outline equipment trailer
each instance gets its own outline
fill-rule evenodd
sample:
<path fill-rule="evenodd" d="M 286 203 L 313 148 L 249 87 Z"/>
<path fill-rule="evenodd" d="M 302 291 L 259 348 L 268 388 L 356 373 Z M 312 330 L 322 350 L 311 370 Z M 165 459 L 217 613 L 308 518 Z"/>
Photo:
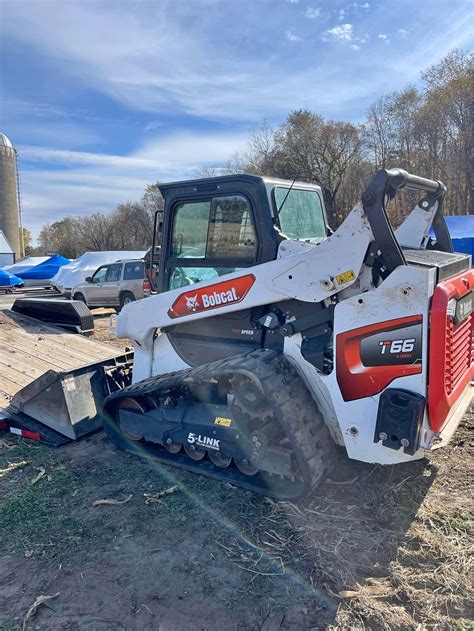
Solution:
<path fill-rule="evenodd" d="M 106 432 L 117 447 L 186 469 L 208 475 L 281 499 L 303 498 L 327 474 L 334 462 L 334 444 L 343 445 L 351 459 L 391 465 L 419 458 L 449 440 L 472 399 L 474 274 L 469 256 L 454 253 L 441 209 L 446 188 L 442 184 L 394 169 L 378 171 L 355 207 L 334 235 L 327 228 L 321 189 L 314 185 L 246 175 L 229 176 L 160 185 L 165 202 L 158 284 L 159 294 L 125 307 L 117 318 L 117 335 L 134 340 L 133 384 L 108 396 L 104 405 Z M 404 187 L 423 191 L 425 195 L 396 231 L 391 228 L 385 205 Z M 433 226 L 435 241 L 427 235 Z"/>
<path fill-rule="evenodd" d="M 70 327 L 72 323 L 77 322 L 72 303 L 36 299 L 17 301 L 12 310 L 0 310 L 0 428 L 29 438 L 56 445 L 76 439 L 103 426 L 101 411 L 103 401 L 118 380 L 126 379 L 131 353 L 70 333 L 24 314 L 28 311 L 40 317 L 42 304 L 48 318 L 52 315 Z"/>

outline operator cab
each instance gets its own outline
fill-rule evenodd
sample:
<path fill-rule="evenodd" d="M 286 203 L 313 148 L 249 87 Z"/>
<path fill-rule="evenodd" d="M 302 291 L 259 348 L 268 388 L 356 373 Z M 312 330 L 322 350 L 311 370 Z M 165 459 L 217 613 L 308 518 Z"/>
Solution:
<path fill-rule="evenodd" d="M 222 276 L 277 259 L 279 244 L 286 239 L 316 242 L 329 235 L 321 188 L 316 185 L 251 175 L 231 175 L 226 176 L 163 184 L 159 186 L 165 201 L 163 226 L 161 237 L 161 252 L 157 290 L 163 292 L 184 287 L 203 281 L 218 282 Z M 262 327 L 258 327 L 258 320 L 267 311 L 264 307 L 204 318 L 168 327 L 165 333 L 176 351 L 190 366 L 259 348 L 265 343 L 266 347 L 283 344 L 276 335 L 264 342 Z"/>
<path fill-rule="evenodd" d="M 226 176 L 163 184 L 159 188 L 165 200 L 164 219 L 161 241 L 161 264 L 157 290 L 162 292 L 193 284 L 204 280 L 208 281 L 239 270 L 276 259 L 279 243 L 285 239 L 318 242 L 329 234 L 321 189 L 316 185 L 251 175 L 232 175 Z"/>

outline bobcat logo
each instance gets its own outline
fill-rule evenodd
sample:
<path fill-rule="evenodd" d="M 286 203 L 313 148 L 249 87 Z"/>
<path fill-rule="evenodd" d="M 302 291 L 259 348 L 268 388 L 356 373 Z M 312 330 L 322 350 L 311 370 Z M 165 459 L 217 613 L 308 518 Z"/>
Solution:
<path fill-rule="evenodd" d="M 199 307 L 198 297 L 197 294 L 194 296 L 187 296 L 185 297 L 186 301 L 186 307 L 190 310 L 194 310 Z"/>

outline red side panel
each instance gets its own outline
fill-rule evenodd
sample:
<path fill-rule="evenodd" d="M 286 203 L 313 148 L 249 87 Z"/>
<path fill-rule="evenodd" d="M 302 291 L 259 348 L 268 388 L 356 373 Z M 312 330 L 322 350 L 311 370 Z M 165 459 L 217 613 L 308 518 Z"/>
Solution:
<path fill-rule="evenodd" d="M 248 293 L 255 281 L 255 277 L 252 273 L 243 276 L 229 280 L 224 281 L 196 289 L 191 288 L 179 295 L 172 305 L 168 312 L 169 318 L 176 318 L 221 307 L 230 304 L 234 304 L 242 301 Z"/>
<path fill-rule="evenodd" d="M 474 376 L 474 358 L 473 347 L 474 325 L 474 314 L 472 313 L 457 323 L 453 317 L 448 315 L 448 302 L 453 298 L 457 301 L 468 295 L 474 288 L 474 271 L 472 269 L 455 277 L 442 282 L 437 285 L 432 299 L 430 330 L 430 357 L 428 403 L 428 410 L 430 425 L 434 431 L 440 431 L 444 424 L 452 407 L 470 381 Z"/>
<path fill-rule="evenodd" d="M 422 315 L 413 315 L 372 324 L 350 330 L 337 335 L 336 346 L 336 376 L 344 400 L 348 401 L 367 397 L 380 393 L 390 382 L 399 377 L 422 373 L 422 359 L 421 355 Z"/>

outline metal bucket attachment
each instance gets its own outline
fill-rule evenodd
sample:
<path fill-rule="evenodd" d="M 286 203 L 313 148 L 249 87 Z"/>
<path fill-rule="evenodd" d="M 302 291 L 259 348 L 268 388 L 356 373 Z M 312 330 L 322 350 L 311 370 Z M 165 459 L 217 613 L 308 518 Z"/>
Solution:
<path fill-rule="evenodd" d="M 106 372 L 113 370 L 128 370 L 131 363 L 131 353 L 126 353 L 121 356 L 65 372 L 58 372 L 50 370 L 19 391 L 13 398 L 11 402 L 11 408 L 28 416 L 69 438 L 74 440 L 101 427 L 102 423 L 101 411 L 103 401 L 110 391 Z"/>

